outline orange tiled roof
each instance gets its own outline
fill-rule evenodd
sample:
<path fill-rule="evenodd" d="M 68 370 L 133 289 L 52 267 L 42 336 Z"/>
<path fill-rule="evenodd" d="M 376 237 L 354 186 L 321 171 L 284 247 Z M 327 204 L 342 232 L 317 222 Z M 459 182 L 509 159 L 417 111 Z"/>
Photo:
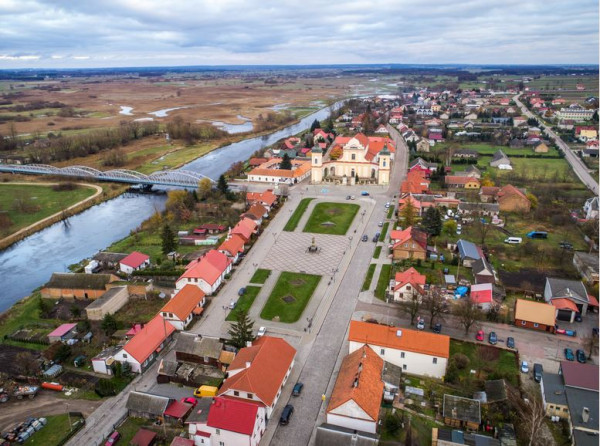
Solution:
<path fill-rule="evenodd" d="M 568 299 L 564 298 L 557 298 L 559 299 L 554 299 L 550 302 L 555 308 L 560 309 L 567 309 L 572 311 L 579 312 L 579 310 L 574 302 Z"/>
<path fill-rule="evenodd" d="M 185 321 L 190 314 L 202 301 L 205 295 L 201 289 L 193 285 L 188 285 L 185 286 L 163 306 L 160 312 L 173 313 L 180 321 Z"/>
<path fill-rule="evenodd" d="M 144 362 L 152 353 L 156 351 L 163 341 L 175 331 L 174 326 L 159 315 L 157 315 L 149 322 L 124 346 L 124 350 L 136 360 L 140 364 Z"/>
<path fill-rule="evenodd" d="M 296 350 L 283 339 L 269 336 L 263 336 L 254 342 L 252 347 L 247 347 L 240 350 L 231 364 L 229 370 L 244 369 L 225 380 L 219 391 L 219 396 L 231 389 L 255 394 L 265 405 L 270 406 L 275 399 L 282 383 L 295 357 Z M 246 362 L 250 362 L 250 366 L 246 367 Z"/>
<path fill-rule="evenodd" d="M 429 355 L 431 356 L 449 358 L 450 340 L 450 336 L 402 328 L 393 327 L 352 320 L 350 324 L 349 341 L 385 347 Z M 398 331 L 402 334 L 398 337 Z"/>
<path fill-rule="evenodd" d="M 394 289 L 395 290 L 407 284 L 411 284 L 414 286 L 421 286 L 425 285 L 426 281 L 426 276 L 421 274 L 413 267 L 412 267 L 404 271 L 396 273 L 395 278 L 396 285 Z"/>
<path fill-rule="evenodd" d="M 215 250 L 210 250 L 206 255 L 199 260 L 194 261 L 192 266 L 187 268 L 180 278 L 199 278 L 211 285 L 215 283 L 220 276 L 224 272 L 231 261 L 226 255 Z"/>
<path fill-rule="evenodd" d="M 232 257 L 239 253 L 244 251 L 244 247 L 245 241 L 240 235 L 236 234 L 232 234 L 231 237 L 226 240 L 219 246 L 218 251 L 227 251 Z"/>
<path fill-rule="evenodd" d="M 254 203 L 248 210 L 246 213 L 254 215 L 257 218 L 261 218 L 267 213 L 267 209 L 265 207 L 258 203 Z"/>
<path fill-rule="evenodd" d="M 530 201 L 529 200 L 524 193 L 517 188 L 512 185 L 508 185 L 504 186 L 499 190 L 497 194 L 498 200 L 500 200 L 504 197 L 510 196 L 512 195 L 516 195 L 528 201 Z"/>
<path fill-rule="evenodd" d="M 328 413 L 349 401 L 356 403 L 373 421 L 377 421 L 383 393 L 384 384 L 381 378 L 384 362 L 368 345 L 344 357 L 327 409 Z"/>
<path fill-rule="evenodd" d="M 394 246 L 402 244 L 411 240 L 415 241 L 418 244 L 425 250 L 427 246 L 427 235 L 422 231 L 411 226 L 403 230 L 394 230 L 390 232 L 390 240 L 394 241 Z"/>

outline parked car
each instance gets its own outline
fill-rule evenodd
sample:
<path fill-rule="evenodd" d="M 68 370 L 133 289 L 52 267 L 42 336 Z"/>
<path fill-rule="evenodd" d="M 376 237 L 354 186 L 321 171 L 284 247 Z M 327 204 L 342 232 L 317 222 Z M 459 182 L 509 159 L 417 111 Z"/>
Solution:
<path fill-rule="evenodd" d="M 490 331 L 488 338 L 488 342 L 492 345 L 496 345 L 497 343 L 497 336 L 495 332 L 493 330 L 491 333 Z"/>
<path fill-rule="evenodd" d="M 507 338 L 507 342 L 506 344 L 508 348 L 514 349 L 515 347 L 515 341 L 513 337 L 509 337 Z"/>
<path fill-rule="evenodd" d="M 294 396 L 299 396 L 301 393 L 304 385 L 300 382 L 298 382 L 294 385 L 293 389 L 292 394 Z"/>
<path fill-rule="evenodd" d="M 351 200 L 355 200 L 355 196 L 353 195 L 351 195 L 350 198 Z"/>
<path fill-rule="evenodd" d="M 182 403 L 191 404 L 193 409 L 197 404 L 199 402 L 193 397 L 185 397 L 180 400 Z"/>
<path fill-rule="evenodd" d="M 485 340 L 484 339 L 484 332 L 483 330 L 479 330 L 476 334 L 476 340 L 481 341 Z"/>
<path fill-rule="evenodd" d="M 234 301 L 230 301 L 229 308 L 231 310 L 233 310 L 235 308 L 236 302 Z"/>
<path fill-rule="evenodd" d="M 294 409 L 293 405 L 289 404 L 287 404 L 284 408 L 280 417 L 279 425 L 287 425 L 293 413 Z"/>
<path fill-rule="evenodd" d="M 378 223 L 378 227 L 383 227 L 383 221 L 381 221 Z"/>
<path fill-rule="evenodd" d="M 351 196 L 349 195 L 347 195 L 346 198 L 346 200 L 351 200 Z"/>
<path fill-rule="evenodd" d="M 418 330 L 423 330 L 425 327 L 425 323 L 424 319 L 420 318 L 419 318 L 417 322 L 416 326 Z"/>
<path fill-rule="evenodd" d="M 258 328 L 257 337 L 261 337 L 261 336 L 265 335 L 266 331 L 266 327 L 262 326 Z"/>
<path fill-rule="evenodd" d="M 385 207 L 387 210 L 391 205 L 391 203 L 390 202 L 386 202 Z"/>
<path fill-rule="evenodd" d="M 570 348 L 566 348 L 564 349 L 564 353 L 565 359 L 567 359 L 569 361 L 574 361 L 575 359 L 575 357 L 572 349 Z"/>
<path fill-rule="evenodd" d="M 543 368 L 541 364 L 537 363 L 535 363 L 533 369 L 534 380 L 538 383 L 540 383 L 542 379 L 543 375 Z"/>
<path fill-rule="evenodd" d="M 524 373 L 528 373 L 529 371 L 529 367 L 527 361 L 522 361 L 521 364 L 521 372 Z"/>
<path fill-rule="evenodd" d="M 121 434 L 117 431 L 114 431 L 108 438 L 106 442 L 105 441 L 105 446 L 111 446 L 117 443 L 120 438 L 121 438 Z"/>
<path fill-rule="evenodd" d="M 578 349 L 576 352 L 576 357 L 578 362 L 582 363 L 586 363 L 586 357 L 585 353 L 582 349 Z"/>
<path fill-rule="evenodd" d="M 441 323 L 436 323 L 433 329 L 434 333 L 441 333 L 442 325 Z"/>
<path fill-rule="evenodd" d="M 238 295 L 240 296 L 244 295 L 246 290 L 245 287 L 243 287 L 238 290 Z"/>
<path fill-rule="evenodd" d="M 361 196 L 368 196 L 370 195 L 368 191 L 361 191 Z"/>
<path fill-rule="evenodd" d="M 573 245 L 570 243 L 565 241 L 561 241 L 559 244 L 560 248 L 567 250 L 573 250 Z"/>
<path fill-rule="evenodd" d="M 381 234 L 380 232 L 376 232 L 372 240 L 375 243 L 377 243 Z"/>
<path fill-rule="evenodd" d="M 557 326 L 555 326 L 555 333 L 573 337 L 577 334 L 576 330 L 568 330 L 560 328 Z"/>
<path fill-rule="evenodd" d="M 365 235 L 363 235 L 361 240 L 364 242 L 367 242 L 368 241 L 368 237 L 365 233 Z"/>

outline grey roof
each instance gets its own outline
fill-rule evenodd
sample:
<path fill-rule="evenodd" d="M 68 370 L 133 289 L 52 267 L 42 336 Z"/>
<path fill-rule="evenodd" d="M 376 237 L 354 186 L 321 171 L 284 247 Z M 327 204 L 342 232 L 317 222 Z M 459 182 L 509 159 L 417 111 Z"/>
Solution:
<path fill-rule="evenodd" d="M 89 305 L 85 309 L 92 309 L 100 307 L 124 290 L 127 290 L 127 286 L 120 286 L 111 288 L 107 291 L 99 298 L 95 300 Z"/>
<path fill-rule="evenodd" d="M 443 416 L 448 418 L 480 424 L 481 420 L 480 402 L 476 400 L 447 394 L 444 394 L 443 403 Z"/>
<path fill-rule="evenodd" d="M 480 154 L 476 151 L 471 149 L 459 149 L 455 151 L 454 150 L 453 156 L 462 155 L 472 155 L 477 156 Z"/>
<path fill-rule="evenodd" d="M 510 164 L 510 160 L 509 159 L 504 153 L 502 150 L 498 150 L 493 156 L 491 162 L 490 160 L 490 165 L 492 166 L 496 166 L 500 164 Z"/>
<path fill-rule="evenodd" d="M 462 444 L 470 446 L 500 446 L 500 441 L 488 436 L 478 434 L 466 433 L 462 431 L 454 429 L 455 430 L 447 429 L 438 429 L 438 439 L 457 444 Z"/>
<path fill-rule="evenodd" d="M 552 298 L 573 298 L 581 301 L 585 303 L 589 301 L 587 290 L 581 281 L 553 278 L 547 278 L 547 282 L 550 286 L 551 294 Z"/>
<path fill-rule="evenodd" d="M 109 358 L 115 355 L 122 349 L 122 345 L 118 345 L 116 346 L 110 346 L 103 350 L 95 356 L 92 360 L 97 359 L 104 359 Z"/>
<path fill-rule="evenodd" d="M 485 388 L 487 396 L 488 403 L 506 400 L 507 396 L 506 384 L 503 378 L 496 380 L 489 380 L 485 382 Z"/>
<path fill-rule="evenodd" d="M 565 388 L 571 421 L 575 428 L 579 427 L 599 431 L 599 393 L 594 391 L 567 387 Z M 589 410 L 589 420 L 585 423 L 582 416 L 584 407 Z"/>
<path fill-rule="evenodd" d="M 317 427 L 316 442 L 316 446 L 346 446 L 350 444 L 353 446 L 375 446 L 379 443 L 378 435 L 361 431 L 354 430 L 330 424 L 324 423 Z"/>
<path fill-rule="evenodd" d="M 458 205 L 458 210 L 463 211 L 467 211 L 469 212 L 478 211 L 496 213 L 500 212 L 499 208 L 499 204 L 495 203 L 466 203 L 460 202 Z"/>
<path fill-rule="evenodd" d="M 567 405 L 567 400 L 566 396 L 564 383 L 561 375 L 552 373 L 543 373 L 543 382 L 544 398 L 546 402 L 550 404 Z"/>
<path fill-rule="evenodd" d="M 178 364 L 176 361 L 170 361 L 162 359 L 157 373 L 160 375 L 169 376 L 175 376 L 177 370 Z"/>
<path fill-rule="evenodd" d="M 129 410 L 151 414 L 157 416 L 162 416 L 168 405 L 170 400 L 169 398 L 144 392 L 135 391 L 131 391 L 127 400 L 126 407 Z"/>
<path fill-rule="evenodd" d="M 582 431 L 577 429 L 573 431 L 573 437 L 575 446 L 598 446 L 599 442 L 599 435 L 593 433 Z"/>
<path fill-rule="evenodd" d="M 473 274 L 477 275 L 480 274 L 485 273 L 489 273 L 486 275 L 493 275 L 493 270 L 491 266 L 484 258 L 479 258 L 481 259 L 476 260 L 473 265 L 472 268 Z"/>
<path fill-rule="evenodd" d="M 208 417 L 209 411 L 213 401 L 213 398 L 197 398 L 198 403 L 192 411 L 184 423 L 190 423 L 195 422 L 206 423 Z"/>
<path fill-rule="evenodd" d="M 93 256 L 93 259 L 101 262 L 114 263 L 118 263 L 130 254 L 120 253 L 104 252 L 100 252 Z"/>
<path fill-rule="evenodd" d="M 598 273 L 599 269 L 598 254 L 590 254 L 585 252 L 577 251 L 573 254 L 576 259 L 594 272 Z"/>
<path fill-rule="evenodd" d="M 76 289 L 96 289 L 98 290 L 105 289 L 106 284 L 110 283 L 112 279 L 111 274 L 96 274 L 74 273 L 53 273 L 49 282 L 44 287 L 51 288 Z"/>
<path fill-rule="evenodd" d="M 477 246 L 473 243 L 462 239 L 457 242 L 457 246 L 461 259 L 466 259 L 464 258 L 470 259 L 477 260 L 481 258 Z"/>
<path fill-rule="evenodd" d="M 208 337 L 190 333 L 179 332 L 177 342 L 175 349 L 178 352 L 193 355 L 218 359 L 223 348 L 223 343 L 217 338 Z"/>
<path fill-rule="evenodd" d="M 384 362 L 384 365 L 382 375 L 382 380 L 386 383 L 394 386 L 399 387 L 402 374 L 402 368 L 393 364 L 388 362 Z"/>

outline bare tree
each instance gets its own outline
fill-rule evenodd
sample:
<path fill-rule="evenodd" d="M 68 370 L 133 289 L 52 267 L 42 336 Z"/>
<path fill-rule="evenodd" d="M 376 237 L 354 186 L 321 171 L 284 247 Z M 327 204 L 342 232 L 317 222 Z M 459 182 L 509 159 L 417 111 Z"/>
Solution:
<path fill-rule="evenodd" d="M 588 357 L 587 355 L 588 360 L 591 359 L 593 354 L 597 354 L 598 353 L 599 345 L 599 340 L 598 336 L 592 334 L 591 336 L 587 336 L 583 338 L 583 344 L 584 348 L 588 353 Z"/>
<path fill-rule="evenodd" d="M 409 300 L 405 301 L 400 304 L 400 310 L 409 316 L 411 320 L 411 325 L 413 325 L 415 319 L 418 314 L 421 307 L 421 298 L 419 294 L 414 293 Z"/>
<path fill-rule="evenodd" d="M 455 306 L 454 311 L 454 315 L 458 318 L 461 325 L 465 330 L 465 334 L 469 334 L 470 330 L 476 322 L 482 319 L 483 317 L 482 311 L 468 298 L 467 298 Z"/>
<path fill-rule="evenodd" d="M 508 392 L 509 400 L 513 408 L 517 411 L 520 421 L 517 425 L 517 429 L 521 432 L 521 437 L 529 439 L 528 446 L 544 445 L 548 443 L 542 434 L 542 430 L 544 426 L 546 414 L 542 402 L 540 398 L 531 394 L 524 394 L 522 398 L 517 389 L 509 387 Z"/>
<path fill-rule="evenodd" d="M 491 221 L 486 221 L 486 216 L 482 204 L 479 204 L 477 209 L 474 212 L 474 216 L 473 227 L 477 236 L 479 237 L 480 243 L 481 245 L 485 245 L 486 238 L 491 228 L 492 228 Z"/>
<path fill-rule="evenodd" d="M 430 318 L 430 328 L 433 328 L 436 318 L 443 318 L 443 316 L 447 311 L 447 305 L 444 297 L 440 288 L 436 287 L 432 287 L 424 296 L 422 300 L 422 304 L 425 311 L 429 314 Z"/>

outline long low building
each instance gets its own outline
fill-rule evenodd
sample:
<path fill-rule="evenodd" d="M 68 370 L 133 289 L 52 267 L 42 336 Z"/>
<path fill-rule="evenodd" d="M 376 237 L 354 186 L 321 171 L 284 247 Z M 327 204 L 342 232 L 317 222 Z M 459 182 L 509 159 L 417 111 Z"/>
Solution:
<path fill-rule="evenodd" d="M 282 160 L 281 158 L 274 158 L 251 170 L 248 174 L 248 181 L 253 182 L 280 183 L 295 184 L 307 178 L 311 175 L 311 160 L 299 160 L 297 159 L 291 160 L 292 169 L 280 169 L 279 166 Z"/>

